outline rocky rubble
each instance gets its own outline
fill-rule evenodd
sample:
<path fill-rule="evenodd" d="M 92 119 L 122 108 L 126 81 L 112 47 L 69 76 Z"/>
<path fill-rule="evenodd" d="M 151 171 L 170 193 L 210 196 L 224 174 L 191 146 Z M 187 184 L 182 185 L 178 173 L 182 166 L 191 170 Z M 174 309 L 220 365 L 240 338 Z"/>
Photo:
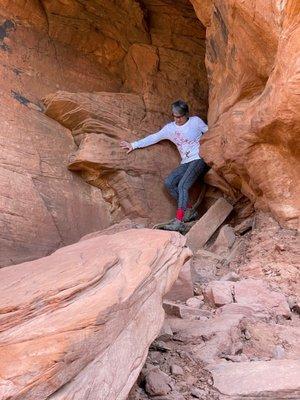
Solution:
<path fill-rule="evenodd" d="M 235 240 L 244 243 L 235 250 L 228 241 L 228 249 L 224 252 L 224 225 L 220 230 L 219 235 L 203 249 L 197 251 L 192 260 L 193 270 L 198 262 L 199 275 L 192 273 L 195 296 L 184 301 L 180 300 L 164 301 L 166 316 L 163 330 L 150 348 L 149 354 L 140 379 L 132 390 L 127 400 L 162 399 L 167 400 L 220 399 L 218 400 L 249 398 L 253 399 L 268 398 L 275 400 L 299 398 L 300 390 L 299 360 L 300 352 L 299 344 L 300 330 L 299 314 L 293 306 L 300 295 L 297 283 L 299 275 L 299 254 L 295 231 L 281 228 L 270 216 L 258 212 L 251 220 L 251 230 L 248 222 L 246 231 L 239 226 L 231 230 L 239 233 Z M 168 384 L 169 390 L 162 397 L 147 390 L 147 373 L 152 367 L 169 376 Z M 273 251 L 284 236 L 284 243 L 289 244 L 289 256 L 281 270 L 282 274 L 276 276 L 262 271 L 258 276 L 256 269 L 249 269 L 248 264 L 255 248 L 255 265 L 269 265 L 269 270 L 276 272 L 284 250 Z M 212 252 L 222 250 L 222 256 Z M 177 370 L 175 366 L 180 366 L 179 373 L 173 373 Z M 288 278 L 286 269 L 291 272 Z M 292 292 L 294 296 L 290 301 Z"/>

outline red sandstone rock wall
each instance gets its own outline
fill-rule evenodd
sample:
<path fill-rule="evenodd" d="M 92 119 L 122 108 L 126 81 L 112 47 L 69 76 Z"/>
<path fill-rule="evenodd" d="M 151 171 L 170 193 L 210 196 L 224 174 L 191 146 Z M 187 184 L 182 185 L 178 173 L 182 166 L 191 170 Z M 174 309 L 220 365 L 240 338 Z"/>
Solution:
<path fill-rule="evenodd" d="M 140 96 L 140 100 L 148 112 L 143 126 L 150 130 L 156 130 L 169 119 L 169 103 L 180 97 L 188 98 L 194 111 L 205 117 L 207 106 L 207 83 L 204 68 L 205 30 L 196 17 L 189 1 L 147 1 L 140 3 L 133 1 L 97 1 L 81 2 L 74 0 L 66 2 L 43 0 L 26 1 L 22 0 L 10 1 L 4 0 L 0 6 L 0 44 L 1 100 L 0 119 L 3 123 L 1 132 L 0 173 L 0 266 L 11 264 L 43 256 L 60 246 L 74 242 L 84 234 L 107 227 L 111 221 L 110 211 L 111 203 L 103 198 L 100 190 L 85 183 L 79 176 L 67 170 L 69 154 L 77 150 L 70 131 L 44 115 L 41 98 L 58 90 L 74 92 L 133 92 Z M 170 168 L 176 159 L 174 151 L 170 161 Z M 173 207 L 170 203 L 165 212 L 166 217 Z"/>
<path fill-rule="evenodd" d="M 3 123 L 0 135 L 1 147 L 0 159 L 1 163 L 0 266 L 6 265 L 42 256 L 62 245 L 76 241 L 83 234 L 100 229 L 110 224 L 110 202 L 102 198 L 101 191 L 86 184 L 75 174 L 67 171 L 68 155 L 77 151 L 77 146 L 68 130 L 43 115 L 42 97 L 58 90 L 73 92 L 128 92 L 138 95 L 146 112 L 143 121 L 144 132 L 157 129 L 170 118 L 169 103 L 179 97 L 187 99 L 192 107 L 192 112 L 205 117 L 207 109 L 207 84 L 204 65 L 205 43 L 205 30 L 196 17 L 189 1 L 147 0 L 139 3 L 133 0 L 112 2 L 104 1 L 79 2 L 6 0 L 0 6 L 0 42 L 1 100 L 0 118 Z M 239 190 L 260 208 L 271 210 L 278 220 L 295 228 L 299 220 L 299 108 L 297 99 L 299 80 L 299 2 L 292 0 L 277 2 L 273 0 L 252 2 L 211 0 L 192 0 L 197 16 L 207 28 L 206 42 L 207 48 L 206 63 L 210 87 L 209 132 L 203 139 L 203 156 L 213 167 L 235 190 Z M 172 205 L 159 213 L 160 219 L 172 212 Z M 162 185 L 158 189 L 158 198 L 165 202 Z M 176 161 L 175 156 L 170 156 L 169 169 Z"/>
<path fill-rule="evenodd" d="M 45 116 L 41 111 L 41 97 L 48 93 L 61 87 L 71 90 L 100 90 L 104 88 L 114 90 L 118 89 L 118 81 L 99 69 L 95 63 L 74 49 L 54 40 L 49 34 L 48 22 L 40 1 L 1 2 L 0 11 L 1 36 L 0 41 L 1 100 L 0 117 L 2 128 L 0 134 L 0 162 L 1 166 L 0 181 L 0 262 L 1 266 L 43 256 L 60 246 L 76 241 L 85 233 L 108 226 L 110 219 L 108 211 L 100 191 L 86 184 L 78 177 L 67 170 L 68 154 L 76 148 L 69 131 Z"/>
<path fill-rule="evenodd" d="M 206 62 L 209 84 L 209 109 L 208 120 L 210 128 L 209 132 L 202 140 L 202 154 L 215 170 L 225 178 L 231 186 L 238 189 L 255 203 L 256 207 L 270 210 L 279 221 L 291 227 L 299 227 L 300 200 L 299 185 L 300 172 L 299 153 L 300 145 L 299 62 L 300 40 L 300 3 L 296 0 L 281 1 L 269 0 L 260 0 L 252 1 L 192 0 L 197 15 L 207 27 L 207 45 Z"/>
<path fill-rule="evenodd" d="M 141 96 L 135 94 L 102 92 L 94 93 L 73 93 L 59 92 L 45 98 L 46 114 L 70 129 L 78 146 L 76 150 L 70 154 L 68 168 L 73 171 L 78 171 L 85 181 L 101 189 L 102 195 L 108 205 L 112 220 L 118 221 L 125 217 L 134 218 L 141 217 L 156 221 L 163 219 L 171 218 L 174 213 L 174 205 L 163 186 L 163 179 L 178 163 L 178 157 L 175 153 L 174 148 L 166 143 L 157 145 L 149 149 L 145 149 L 128 154 L 120 147 L 120 140 L 134 141 L 146 135 L 146 121 L 148 114 Z"/>

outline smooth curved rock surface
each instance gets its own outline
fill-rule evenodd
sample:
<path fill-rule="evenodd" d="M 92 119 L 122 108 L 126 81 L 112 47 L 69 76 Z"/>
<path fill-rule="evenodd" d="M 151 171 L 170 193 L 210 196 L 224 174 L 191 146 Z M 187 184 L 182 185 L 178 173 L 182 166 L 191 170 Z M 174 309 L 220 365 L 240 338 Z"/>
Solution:
<path fill-rule="evenodd" d="M 272 0 L 262 1 L 258 0 L 249 2 L 232 0 L 225 2 L 221 0 L 202 1 L 192 0 L 198 16 L 207 27 L 207 43 L 206 62 L 209 84 L 209 111 L 208 115 L 209 131 L 202 139 L 202 155 L 218 173 L 222 175 L 231 186 L 239 190 L 261 209 L 268 210 L 282 223 L 294 228 L 299 228 L 300 202 L 299 182 L 300 178 L 300 156 L 299 79 L 300 21 L 299 2 L 295 0 L 277 2 Z"/>
<path fill-rule="evenodd" d="M 263 398 L 275 400 L 292 399 L 298 399 L 300 395 L 300 360 L 272 360 L 270 361 L 242 362 L 236 363 L 224 363 L 214 368 L 212 372 L 215 386 L 223 396 L 222 399 L 227 399 L 238 400 L 242 398 L 247 398 L 255 400 Z"/>
<path fill-rule="evenodd" d="M 192 254 L 186 247 L 184 237 L 177 233 L 141 229 L 131 230 L 113 235 L 105 235 L 83 241 L 58 250 L 50 256 L 35 261 L 4 268 L 0 271 L 1 283 L 0 305 L 1 309 L 0 326 L 0 373 L 1 377 L 0 398 L 4 400 L 66 399 L 70 400 L 97 399 L 109 400 L 125 399 L 145 360 L 149 346 L 160 331 L 164 319 L 162 296 L 169 290 L 176 279 L 181 267 Z"/>
<path fill-rule="evenodd" d="M 142 98 L 138 95 L 115 93 L 71 93 L 59 92 L 46 98 L 46 114 L 71 130 L 79 147 L 70 157 L 69 169 L 80 172 L 82 177 L 89 183 L 101 189 L 104 198 L 108 204 L 113 218 L 117 220 L 125 216 L 132 218 L 141 217 L 157 220 L 170 218 L 174 212 L 174 205 L 164 188 L 163 179 L 178 163 L 178 157 L 171 145 L 166 143 L 157 145 L 149 149 L 142 149 L 129 154 L 119 146 L 121 140 L 133 141 L 146 135 L 146 127 L 143 121 L 147 114 Z"/>
<path fill-rule="evenodd" d="M 59 247 L 75 242 L 86 233 L 108 227 L 111 222 L 110 213 L 100 191 L 84 182 L 80 178 L 67 170 L 68 155 L 76 149 L 69 131 L 37 111 L 28 109 L 3 95 L 3 104 L 0 111 L 0 120 L 4 122 L 3 137 L 0 133 L 0 267 L 21 262 L 48 255 Z"/>

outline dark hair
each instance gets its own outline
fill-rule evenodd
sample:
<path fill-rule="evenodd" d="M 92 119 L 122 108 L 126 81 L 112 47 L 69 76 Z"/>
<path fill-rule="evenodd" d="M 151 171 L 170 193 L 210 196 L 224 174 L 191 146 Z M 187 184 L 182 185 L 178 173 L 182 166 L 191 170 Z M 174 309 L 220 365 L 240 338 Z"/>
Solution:
<path fill-rule="evenodd" d="M 175 101 L 177 102 L 172 103 L 172 110 L 173 114 L 174 112 L 179 113 L 177 114 L 184 116 L 182 115 L 187 115 L 189 112 L 189 108 L 187 103 L 181 100 Z"/>

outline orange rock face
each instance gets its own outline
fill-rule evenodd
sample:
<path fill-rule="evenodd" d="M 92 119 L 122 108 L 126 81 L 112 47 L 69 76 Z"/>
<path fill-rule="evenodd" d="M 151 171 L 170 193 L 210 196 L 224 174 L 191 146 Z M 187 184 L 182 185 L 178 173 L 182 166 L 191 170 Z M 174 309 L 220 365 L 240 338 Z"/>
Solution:
<path fill-rule="evenodd" d="M 0 133 L 0 189 L 0 267 L 46 255 L 58 247 L 77 241 L 82 235 L 107 227 L 123 207 L 129 215 L 144 215 L 157 208 L 157 217 L 169 217 L 174 206 L 162 191 L 162 176 L 174 165 L 175 151 L 166 150 L 170 161 L 166 160 L 164 149 L 160 147 L 150 156 L 148 151 L 143 152 L 151 171 L 139 178 L 134 170 L 132 176 L 124 166 L 131 158 L 118 165 L 119 170 L 109 188 L 104 185 L 96 187 L 87 184 L 76 174 L 67 170 L 71 152 L 77 155 L 77 160 L 87 152 L 95 158 L 100 155 L 97 141 L 100 136 L 90 133 L 81 142 L 77 151 L 79 136 L 74 137 L 75 143 L 69 131 L 43 114 L 42 97 L 60 90 L 71 92 L 128 92 L 133 100 L 124 109 L 124 101 L 117 102 L 121 96 L 117 94 L 111 108 L 121 115 L 123 110 L 131 108 L 132 115 L 143 118 L 143 130 L 135 126 L 138 137 L 158 128 L 170 119 L 170 103 L 181 97 L 188 99 L 194 111 L 205 117 L 207 109 L 207 84 L 204 61 L 205 47 L 205 29 L 199 22 L 189 1 L 145 1 L 143 8 L 134 0 L 116 2 L 93 0 L 88 2 L 68 1 L 4 1 L 0 5 L 0 41 L 1 103 L 0 116 L 3 128 Z M 119 125 L 118 134 L 130 137 L 127 116 L 124 121 L 124 126 Z M 125 188 L 117 204 L 113 193 Z M 154 161 L 155 155 L 163 159 L 158 161 L 156 171 Z M 109 159 L 110 166 L 118 157 Z M 78 170 L 78 162 L 70 167 Z M 137 194 L 133 192 L 130 188 L 137 187 Z"/>
<path fill-rule="evenodd" d="M 76 241 L 83 235 L 92 231 L 106 227 L 110 224 L 110 215 L 100 191 L 83 182 L 80 178 L 67 170 L 68 155 L 77 148 L 68 130 L 48 118 L 41 112 L 43 108 L 41 97 L 61 86 L 69 90 L 81 90 L 85 87 L 89 90 L 118 89 L 118 81 L 111 78 L 105 71 L 101 71 L 91 60 L 64 44 L 55 40 L 49 35 L 46 15 L 41 6 L 42 2 L 5 1 L 0 4 L 0 20 L 1 30 L 0 45 L 1 99 L 0 118 L 3 127 L 0 134 L 0 266 L 16 263 L 43 256 L 63 245 Z"/>
<path fill-rule="evenodd" d="M 50 256 L 38 260 L 4 268 L 0 271 L 2 286 L 0 298 L 1 318 L 0 349 L 0 368 L 1 374 L 0 399 L 42 399 L 95 399 L 104 398 L 108 400 L 125 399 L 147 357 L 148 348 L 160 331 L 164 318 L 162 296 L 170 289 L 182 266 L 192 253 L 185 246 L 185 240 L 179 233 L 144 230 L 130 230 L 112 235 L 104 235 L 82 241 L 57 251 Z"/>
<path fill-rule="evenodd" d="M 281 2 L 257 0 L 253 2 L 237 1 L 224 2 L 220 0 L 205 1 L 202 9 L 202 1 L 194 0 L 192 2 L 199 17 L 207 27 L 207 46 L 206 61 L 209 83 L 209 109 L 208 120 L 210 128 L 209 133 L 202 139 L 202 154 L 218 173 L 222 175 L 232 187 L 238 189 L 255 203 L 258 208 L 269 209 L 280 222 L 295 228 L 299 227 L 300 194 L 299 189 L 300 170 L 299 155 L 300 144 L 299 83 L 300 17 L 299 1 L 295 0 Z"/>
<path fill-rule="evenodd" d="M 299 222 L 299 103 L 297 98 L 299 82 L 299 2 L 292 0 L 283 2 L 257 0 L 253 2 L 210 0 L 143 1 L 143 6 L 134 0 L 120 1 L 92 0 L 87 3 L 75 1 L 4 1 L 0 5 L 1 100 L 0 118 L 4 123 L 1 132 L 0 262 L 2 266 L 43 256 L 60 246 L 74 242 L 87 233 L 107 227 L 111 222 L 123 216 L 155 216 L 156 220 L 169 218 L 174 206 L 162 188 L 163 178 L 176 163 L 176 153 L 169 147 L 158 145 L 125 158 L 116 145 L 116 140 L 145 136 L 170 120 L 169 103 L 179 98 L 186 99 L 191 106 L 191 111 L 205 118 L 207 111 L 207 83 L 204 59 L 206 50 L 206 63 L 209 85 L 209 131 L 202 140 L 202 154 L 215 170 L 207 177 L 230 196 L 237 199 L 239 190 L 261 209 L 270 209 L 279 221 L 295 228 Z M 104 111 L 99 111 L 90 119 L 83 116 L 79 128 L 67 124 L 61 110 L 57 109 L 52 113 L 68 130 L 43 115 L 42 98 L 58 91 L 75 94 L 73 99 L 81 111 L 85 109 L 80 92 L 89 93 L 89 113 L 93 100 L 105 107 L 106 113 L 111 111 L 110 122 L 105 123 Z M 67 171 L 68 164 L 70 169 L 79 171 L 84 179 L 95 186 L 88 185 L 73 172 Z M 96 93 L 114 93 L 103 102 Z M 131 111 L 133 117 L 121 115 Z M 74 157 L 69 164 L 70 152 Z"/>
<path fill-rule="evenodd" d="M 113 219 L 118 220 L 125 216 L 132 218 L 143 217 L 155 221 L 170 218 L 174 212 L 174 205 L 170 200 L 163 185 L 163 179 L 178 163 L 178 157 L 171 146 L 166 143 L 128 155 L 120 146 L 120 140 L 134 141 L 146 134 L 147 126 L 144 121 L 148 116 L 143 102 L 140 96 L 131 94 L 111 93 L 80 93 L 75 94 L 60 92 L 46 99 L 46 114 L 55 119 L 71 130 L 76 142 L 79 146 L 77 151 L 70 155 L 69 169 L 80 172 L 82 177 L 89 183 L 101 189 L 102 194 L 108 205 Z"/>

